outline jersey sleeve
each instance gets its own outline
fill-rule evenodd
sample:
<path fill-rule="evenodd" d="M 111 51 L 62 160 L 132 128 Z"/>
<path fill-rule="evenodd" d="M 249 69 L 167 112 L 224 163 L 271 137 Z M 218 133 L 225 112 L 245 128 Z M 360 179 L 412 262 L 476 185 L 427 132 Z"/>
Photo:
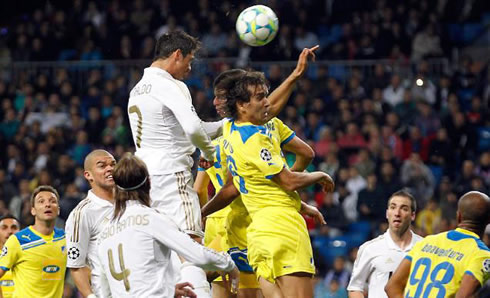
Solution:
<path fill-rule="evenodd" d="M 16 236 L 12 235 L 14 236 L 9 237 L 4 246 L 0 255 L 0 268 L 5 271 L 11 270 L 14 267 L 18 260 L 20 256 L 21 248 L 20 244 Z"/>
<path fill-rule="evenodd" d="M 465 271 L 465 274 L 470 274 L 479 281 L 481 285 L 485 284 L 490 278 L 490 251 L 485 250 L 481 250 L 473 256 L 469 261 L 469 263 Z"/>
<path fill-rule="evenodd" d="M 280 153 L 274 146 L 270 137 L 266 135 L 262 134 L 257 134 L 251 139 L 250 145 L 246 142 L 246 151 L 247 149 L 246 160 L 253 165 L 258 168 L 265 178 L 270 179 L 275 175 L 282 171 L 285 165 Z"/>
<path fill-rule="evenodd" d="M 294 131 L 292 130 L 278 118 L 274 118 L 275 124 L 276 128 L 277 127 L 279 134 L 281 143 L 280 145 L 282 146 L 286 144 L 292 140 L 295 136 L 296 135 Z"/>
<path fill-rule="evenodd" d="M 179 230 L 175 223 L 168 219 L 163 215 L 153 211 L 150 215 L 150 223 L 147 227 L 147 232 L 155 238 L 159 242 L 173 250 L 186 260 L 205 270 L 226 271 L 231 271 L 235 266 L 233 261 L 229 255 L 217 252 L 200 244 L 193 240 L 190 236 Z"/>
<path fill-rule="evenodd" d="M 201 120 L 196 113 L 188 94 L 189 92 L 185 84 L 180 84 L 176 83 L 173 85 L 170 83 L 165 85 L 165 91 L 163 88 L 159 88 L 155 98 L 162 103 L 173 112 L 176 118 L 193 145 L 199 148 L 203 152 L 203 157 L 207 160 L 213 160 L 214 148 L 203 126 Z"/>
<path fill-rule="evenodd" d="M 358 254 L 354 264 L 352 273 L 350 281 L 347 288 L 348 291 L 364 291 L 370 276 L 371 268 L 371 261 L 368 252 L 366 252 L 365 246 L 361 246 L 358 252 Z"/>
<path fill-rule="evenodd" d="M 67 268 L 80 268 L 88 266 L 86 261 L 89 247 L 90 238 L 91 238 L 88 218 L 84 209 L 75 208 L 70 214 L 65 225 L 65 231 L 67 246 Z"/>

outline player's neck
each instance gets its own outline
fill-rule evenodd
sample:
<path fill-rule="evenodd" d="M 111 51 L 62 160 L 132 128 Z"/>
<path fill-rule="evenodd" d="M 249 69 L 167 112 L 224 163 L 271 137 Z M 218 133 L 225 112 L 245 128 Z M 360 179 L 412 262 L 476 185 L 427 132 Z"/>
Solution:
<path fill-rule="evenodd" d="M 106 200 L 112 203 L 114 202 L 114 197 L 113 190 L 111 189 L 106 189 L 99 187 L 94 187 L 93 186 L 92 191 L 98 198 Z"/>
<path fill-rule="evenodd" d="M 394 231 L 390 229 L 389 232 L 392 239 L 394 243 L 398 246 L 403 250 L 408 246 L 410 245 L 412 238 L 412 234 L 410 228 L 407 229 L 407 230 L 400 235 Z"/>
<path fill-rule="evenodd" d="M 33 229 L 42 234 L 48 236 L 52 234 L 54 230 L 55 224 L 55 220 L 49 221 L 40 220 L 36 220 L 34 224 L 32 227 Z"/>
<path fill-rule="evenodd" d="M 458 228 L 459 228 L 472 232 L 476 234 L 480 237 L 480 240 L 483 236 L 485 227 L 481 227 L 481 229 L 479 226 L 472 223 L 466 222 L 463 221 L 458 224 Z"/>
<path fill-rule="evenodd" d="M 151 63 L 150 67 L 155 67 L 164 70 L 174 77 L 172 70 L 172 64 L 170 60 L 168 59 L 159 59 Z"/>

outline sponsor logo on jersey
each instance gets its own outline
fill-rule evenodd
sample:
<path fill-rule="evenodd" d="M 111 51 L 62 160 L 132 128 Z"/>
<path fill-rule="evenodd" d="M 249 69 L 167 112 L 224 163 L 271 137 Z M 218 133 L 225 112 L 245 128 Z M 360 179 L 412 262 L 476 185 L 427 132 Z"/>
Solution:
<path fill-rule="evenodd" d="M 60 267 L 59 267 L 55 265 L 47 265 L 49 266 L 45 266 L 42 270 L 47 273 L 55 273 L 59 271 L 60 271 Z"/>

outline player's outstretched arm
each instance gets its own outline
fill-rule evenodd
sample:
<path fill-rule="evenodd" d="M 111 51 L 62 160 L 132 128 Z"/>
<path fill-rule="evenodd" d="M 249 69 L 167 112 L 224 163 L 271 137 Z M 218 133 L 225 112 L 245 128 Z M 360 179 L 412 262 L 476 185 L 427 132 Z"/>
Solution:
<path fill-rule="evenodd" d="M 294 153 L 296 156 L 296 160 L 290 170 L 293 172 L 300 172 L 304 171 L 314 158 L 315 154 L 314 150 L 305 142 L 301 139 L 299 137 L 295 136 L 292 140 L 285 144 L 282 148 L 286 151 Z"/>
<path fill-rule="evenodd" d="M 283 108 L 292 92 L 296 82 L 303 76 L 307 68 L 308 64 L 308 59 L 310 58 L 314 61 L 316 56 L 314 52 L 319 48 L 319 44 L 311 48 L 305 48 L 301 53 L 298 59 L 297 65 L 296 67 L 286 80 L 271 93 L 268 98 L 270 103 L 269 114 L 269 120 L 277 116 Z"/>
<path fill-rule="evenodd" d="M 481 286 L 480 282 L 476 279 L 473 275 L 465 273 L 461 281 L 460 287 L 457 293 L 456 294 L 455 298 L 468 298 L 477 297 L 476 293 Z"/>
<path fill-rule="evenodd" d="M 197 194 L 198 195 L 201 208 L 207 203 L 208 199 L 208 187 L 210 180 L 210 179 L 208 175 L 205 171 L 198 170 L 196 178 L 193 187 Z"/>
<path fill-rule="evenodd" d="M 275 183 L 279 184 L 282 188 L 288 191 L 295 191 L 309 186 L 313 184 L 318 183 L 322 185 L 323 191 L 328 192 L 332 192 L 334 188 L 334 183 L 331 177 L 327 174 L 319 171 L 310 173 L 304 172 L 294 172 L 290 171 L 287 167 L 284 167 L 281 172 L 275 175 L 272 179 Z"/>
<path fill-rule="evenodd" d="M 228 173 L 227 183 L 220 190 L 212 199 L 207 202 L 201 210 L 202 216 L 205 217 L 224 208 L 233 202 L 234 199 L 240 195 L 240 193 L 233 183 L 233 180 L 230 173 Z"/>
<path fill-rule="evenodd" d="M 390 298 L 403 298 L 403 294 L 409 275 L 410 271 L 411 261 L 405 258 L 400 264 L 397 269 L 389 280 L 385 287 L 385 291 Z"/>

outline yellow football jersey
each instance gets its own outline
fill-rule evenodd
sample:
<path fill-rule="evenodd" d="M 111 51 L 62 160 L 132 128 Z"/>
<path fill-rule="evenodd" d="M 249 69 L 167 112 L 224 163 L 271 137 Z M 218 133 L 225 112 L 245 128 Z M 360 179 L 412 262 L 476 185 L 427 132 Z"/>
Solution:
<path fill-rule="evenodd" d="M 459 288 L 464 274 L 471 274 L 483 285 L 490 277 L 490 251 L 476 234 L 465 229 L 457 228 L 457 229 L 435 235 L 428 236 L 423 240 L 417 243 L 405 258 L 411 261 L 410 275 L 405 288 L 404 298 L 412 297 L 454 297 Z"/>
<path fill-rule="evenodd" d="M 220 190 L 227 181 L 226 156 L 222 149 L 223 137 L 220 137 L 213 140 L 212 143 L 215 147 L 215 157 L 213 166 L 206 170 L 206 172 L 210 178 L 211 182 L 215 188 L 216 194 Z M 228 206 L 212 214 L 207 217 L 226 217 L 230 209 Z"/>
<path fill-rule="evenodd" d="M 259 126 L 248 123 L 243 123 L 237 124 L 233 121 L 229 121 L 224 123 L 223 134 L 224 141 L 223 148 L 227 157 L 227 166 L 233 177 L 233 182 L 241 194 L 243 202 L 252 217 L 256 211 L 266 207 L 274 206 L 277 207 L 292 207 L 299 210 L 301 205 L 301 201 L 297 192 L 288 192 L 272 181 L 273 176 L 279 173 L 286 166 L 280 147 L 280 141 L 272 135 L 271 131 L 264 126 Z"/>
<path fill-rule="evenodd" d="M 0 277 L 0 284 L 2 291 L 2 293 L 4 298 L 8 298 L 13 297 L 14 288 L 14 284 L 13 277 L 11 271 L 6 271 L 4 275 L 1 279 Z"/>
<path fill-rule="evenodd" d="M 18 232 L 9 238 L 4 247 L 0 259 L 0 268 L 6 271 L 11 270 L 15 287 L 13 297 L 62 297 L 66 267 L 66 243 L 64 230 L 59 229 L 55 229 L 51 235 L 47 236 L 36 231 L 30 226 Z"/>

